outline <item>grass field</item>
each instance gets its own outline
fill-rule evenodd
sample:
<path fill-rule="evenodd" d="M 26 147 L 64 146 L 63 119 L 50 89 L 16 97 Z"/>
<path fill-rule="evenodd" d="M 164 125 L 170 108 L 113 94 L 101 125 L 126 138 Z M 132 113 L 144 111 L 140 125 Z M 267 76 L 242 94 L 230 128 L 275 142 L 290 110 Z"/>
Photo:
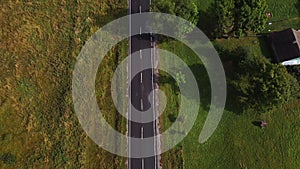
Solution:
<path fill-rule="evenodd" d="M 84 1 L 80 0 L 74 1 L 46 1 L 0 1 L 0 28 L 0 52 L 0 130 L 0 168 L 100 168 L 124 168 L 125 159 L 106 152 L 91 141 L 82 129 L 73 110 L 71 91 L 71 84 L 73 67 L 80 50 L 87 38 L 103 25 L 111 20 L 127 13 L 127 1 L 121 0 L 97 1 Z M 125 122 L 112 106 L 112 101 L 105 98 L 110 96 L 110 81 L 112 73 L 116 66 L 127 54 L 127 43 L 120 43 L 106 58 L 101 68 L 101 76 L 98 75 L 97 84 L 102 88 L 96 91 L 99 104 L 109 123 L 122 132 L 126 132 Z"/>

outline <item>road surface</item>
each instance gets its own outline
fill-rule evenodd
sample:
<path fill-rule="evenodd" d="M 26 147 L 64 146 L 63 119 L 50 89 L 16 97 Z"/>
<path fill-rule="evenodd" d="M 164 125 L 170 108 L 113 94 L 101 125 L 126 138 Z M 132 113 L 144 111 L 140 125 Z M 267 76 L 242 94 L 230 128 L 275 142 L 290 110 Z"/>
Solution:
<path fill-rule="evenodd" d="M 150 108 L 150 103 L 148 99 L 149 94 L 155 88 L 153 77 L 154 71 L 153 69 L 145 70 L 133 77 L 132 73 L 136 66 L 140 66 L 143 64 L 154 64 L 153 57 L 153 52 L 146 52 L 141 49 L 151 49 L 151 40 L 149 35 L 138 35 L 130 37 L 130 53 L 139 52 L 140 58 L 139 60 L 130 60 L 129 67 L 129 76 L 134 78 L 131 82 L 131 89 L 129 93 L 132 105 L 139 111 L 144 111 Z M 156 123 L 155 121 L 147 123 L 138 123 L 131 121 L 128 122 L 129 135 L 129 153 L 131 152 L 130 150 L 137 149 L 143 152 L 143 147 L 135 147 L 131 144 L 130 137 L 140 138 L 144 138 L 151 137 L 156 135 Z M 128 169 L 156 169 L 158 165 L 156 156 L 145 158 L 130 158 L 128 161 Z M 130 14 L 146 12 L 149 12 L 150 8 L 150 4 L 151 0 L 129 0 L 129 10 Z M 156 142 L 153 138 L 152 144 L 146 149 L 153 148 L 154 153 L 156 150 Z M 136 24 L 134 20 L 130 20 L 130 36 L 132 31 L 132 25 Z M 138 31 L 145 29 L 146 23 L 142 23 Z M 153 103 L 155 103 L 155 98 L 153 94 L 152 100 L 153 98 Z M 129 110 L 129 116 L 131 116 L 131 110 Z M 152 114 L 155 115 L 155 112 Z"/>

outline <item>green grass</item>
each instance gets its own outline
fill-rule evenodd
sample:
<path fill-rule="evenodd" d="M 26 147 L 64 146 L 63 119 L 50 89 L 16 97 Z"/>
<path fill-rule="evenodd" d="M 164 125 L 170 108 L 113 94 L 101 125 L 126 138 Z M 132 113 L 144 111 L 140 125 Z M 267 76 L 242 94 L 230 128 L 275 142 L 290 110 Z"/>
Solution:
<path fill-rule="evenodd" d="M 212 42 L 217 47 L 231 51 L 235 50 L 237 47 L 241 46 L 248 47 L 251 52 L 257 55 L 265 56 L 264 55 L 271 56 L 267 42 L 264 39 L 256 37 L 245 37 L 243 38 L 238 38 L 240 39 L 235 38 L 229 39 L 218 39 Z"/>
<path fill-rule="evenodd" d="M 266 31 L 263 31 L 267 33 L 269 29 L 271 32 L 275 31 L 279 31 L 290 28 L 299 29 L 300 29 L 300 17 L 294 17 L 292 18 L 283 20 L 272 22 L 272 25 L 268 25 L 265 30 Z"/>
<path fill-rule="evenodd" d="M 210 89 L 207 74 L 203 67 L 201 62 L 197 56 L 196 57 L 190 48 L 186 48 L 184 44 L 177 42 L 168 42 L 161 45 L 160 44 L 160 48 L 167 50 L 175 54 L 181 58 L 190 68 L 195 75 L 197 82 L 201 86 L 200 91 L 202 104 L 205 108 L 208 101 L 210 93 Z M 168 74 L 164 72 L 160 72 L 160 89 L 166 94 L 167 100 L 167 104 L 163 114 L 160 119 L 162 127 L 161 132 L 169 128 L 174 121 L 172 120 L 177 117 L 179 107 L 180 103 L 179 100 L 181 96 L 178 93 L 176 89 L 177 88 L 177 84 Z M 183 159 L 185 162 L 184 155 L 185 151 L 181 144 L 167 152 L 162 155 L 162 163 L 165 168 L 183 168 Z M 163 61 L 169 65 L 176 65 L 175 60 L 165 60 L 162 58 Z M 201 110 L 199 113 L 202 114 Z"/>
<path fill-rule="evenodd" d="M 269 10 L 273 15 L 272 21 L 273 20 L 280 20 L 292 18 L 300 16 L 299 15 L 300 8 L 299 1 L 297 0 L 267 0 L 268 6 L 269 6 Z"/>
<path fill-rule="evenodd" d="M 237 168 L 297 168 L 300 162 L 298 158 L 300 154 L 299 149 L 299 117 L 298 115 L 300 111 L 299 101 L 294 101 L 282 106 L 276 110 L 259 116 L 255 111 L 250 111 L 246 112 L 242 115 L 237 115 L 231 112 L 225 111 L 223 118 L 217 130 L 208 142 L 207 142 L 202 145 L 197 142 L 199 132 L 201 128 L 204 116 L 198 117 L 197 122 L 189 136 L 183 141 L 183 145 L 185 168 L 224 168 L 228 169 Z M 269 122 L 267 129 L 261 129 L 253 125 L 251 121 L 259 120 L 262 118 Z"/>
<path fill-rule="evenodd" d="M 113 19 L 126 14 L 127 10 L 127 1 L 121 0 L 97 1 L 46 1 L 22 1 L 1 1 L 0 20 L 1 18 L 0 46 L 1 57 L 0 68 L 0 168 L 100 168 L 125 168 L 125 158 L 115 156 L 103 150 L 90 140 L 81 127 L 73 109 L 71 90 L 72 73 L 76 58 L 85 42 L 97 29 Z M 105 76 L 98 76 L 97 81 L 101 88 L 97 88 L 97 96 L 110 96 L 110 78 L 115 67 L 127 54 L 127 46 L 124 42 L 116 46 L 113 52 L 108 55 L 104 61 L 110 64 L 101 65 Z M 108 121 L 122 133 L 126 133 L 126 124 L 124 118 L 121 118 L 112 106 L 112 102 L 102 97 L 98 97 L 98 101 Z"/>

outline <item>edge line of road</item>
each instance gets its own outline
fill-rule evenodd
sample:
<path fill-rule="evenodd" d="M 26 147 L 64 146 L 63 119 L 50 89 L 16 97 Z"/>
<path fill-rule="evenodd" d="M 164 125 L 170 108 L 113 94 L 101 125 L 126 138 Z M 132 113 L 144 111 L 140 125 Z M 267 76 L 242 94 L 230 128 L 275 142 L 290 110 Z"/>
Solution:
<path fill-rule="evenodd" d="M 128 78 L 127 82 L 129 85 L 130 87 L 131 71 L 131 28 L 131 0 L 128 0 L 129 8 L 129 55 L 128 72 Z M 131 135 L 131 127 L 130 123 L 132 123 L 128 120 L 128 151 L 128 155 L 130 158 L 131 152 L 131 139 L 130 141 Z M 128 119 L 131 115 L 131 106 L 129 104 L 131 104 L 131 100 L 130 102 L 131 96 L 131 90 L 132 89 L 128 88 L 128 93 L 129 99 L 128 106 Z M 128 160 L 128 168 L 131 169 L 131 161 L 129 157 Z"/>

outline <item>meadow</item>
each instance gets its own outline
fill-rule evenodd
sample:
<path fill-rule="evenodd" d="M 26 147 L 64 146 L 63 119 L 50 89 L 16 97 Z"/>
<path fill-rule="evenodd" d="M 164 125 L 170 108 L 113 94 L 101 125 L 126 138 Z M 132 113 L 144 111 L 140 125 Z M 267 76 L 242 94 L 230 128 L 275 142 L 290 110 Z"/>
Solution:
<path fill-rule="evenodd" d="M 0 168 L 100 168 L 124 168 L 127 159 L 113 155 L 98 147 L 83 131 L 74 112 L 71 91 L 72 73 L 76 58 L 85 42 L 95 31 L 108 22 L 114 19 L 127 14 L 127 1 L 121 0 L 94 1 L 90 0 L 64 1 L 0 1 L 0 42 L 0 59 Z M 126 120 L 120 116 L 113 106 L 112 101 L 105 98 L 110 98 L 110 83 L 113 71 L 119 63 L 127 54 L 127 42 L 122 42 L 113 49 L 105 58 L 97 77 L 97 86 L 102 86 L 96 89 L 98 102 L 108 122 L 122 133 L 126 133 Z"/>

